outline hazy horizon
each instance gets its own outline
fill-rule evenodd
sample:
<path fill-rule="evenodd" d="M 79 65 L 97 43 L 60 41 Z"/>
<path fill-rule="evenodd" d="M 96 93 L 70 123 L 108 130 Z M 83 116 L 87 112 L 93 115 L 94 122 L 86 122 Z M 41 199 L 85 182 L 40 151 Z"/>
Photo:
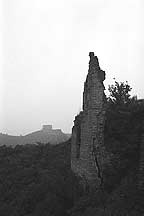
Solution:
<path fill-rule="evenodd" d="M 52 124 L 54 128 L 59 128 L 66 133 L 71 133 L 74 117 L 81 110 L 82 102 L 83 85 L 88 71 L 89 53 L 92 50 L 98 57 L 101 69 L 106 72 L 106 80 L 104 83 L 107 90 L 108 85 L 113 83 L 113 78 L 119 81 L 128 81 L 132 89 L 132 95 L 136 95 L 140 98 L 144 98 L 144 87 L 143 83 L 144 77 L 143 72 L 144 68 L 143 63 L 144 47 L 143 40 L 144 32 L 143 28 L 144 24 L 144 4 L 142 0 L 77 0 L 55 0 L 51 1 L 43 0 L 15 0 L 11 1 L 7 0 L 1 0 L 0 33 L 0 56 L 1 60 L 0 67 L 0 132 L 15 135 L 26 134 L 33 131 L 40 130 L 43 124 Z"/>

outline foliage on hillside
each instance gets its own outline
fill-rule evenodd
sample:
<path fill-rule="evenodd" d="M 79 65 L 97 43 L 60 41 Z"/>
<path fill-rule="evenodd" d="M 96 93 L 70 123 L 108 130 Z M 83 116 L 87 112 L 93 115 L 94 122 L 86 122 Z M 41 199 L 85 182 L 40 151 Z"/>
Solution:
<path fill-rule="evenodd" d="M 105 147 L 106 151 L 110 156 L 110 162 L 105 165 L 103 172 L 103 176 L 104 180 L 103 187 L 96 191 L 94 191 L 85 196 L 82 196 L 71 211 L 71 216 L 113 216 L 111 215 L 120 216 L 135 216 L 139 216 L 144 214 L 143 199 L 143 194 L 137 190 L 136 185 L 136 177 L 137 171 L 139 164 L 139 156 L 141 137 L 143 131 L 142 124 L 144 120 L 144 104 L 135 97 L 131 97 L 130 94 L 131 88 L 127 82 L 118 83 L 116 80 L 114 85 L 109 86 L 110 95 L 107 99 L 106 119 L 105 123 L 104 138 Z"/>
<path fill-rule="evenodd" d="M 112 153 L 113 157 L 111 159 L 111 163 L 106 165 L 104 172 L 104 178 L 106 179 L 105 184 L 105 189 L 110 191 L 119 184 L 122 178 L 126 176 L 129 172 L 133 172 L 134 177 L 136 173 L 139 161 L 139 153 L 142 131 L 143 133 L 142 123 L 144 120 L 144 104 L 140 102 L 136 97 L 131 97 L 130 94 L 131 88 L 128 83 L 119 83 L 115 81 L 115 85 L 109 86 L 110 96 L 108 99 L 107 106 L 105 128 L 105 132 L 104 137 L 105 147 L 108 152 Z"/>
<path fill-rule="evenodd" d="M 131 186 L 128 186 L 124 184 L 120 184 L 118 188 L 111 193 L 107 193 L 103 190 L 100 189 L 94 192 L 90 193 L 86 196 L 81 197 L 77 203 L 75 203 L 75 206 L 69 211 L 71 216 L 143 216 L 144 214 L 143 198 L 143 194 L 142 193 Z"/>
<path fill-rule="evenodd" d="M 14 148 L 4 146 L 0 147 L 0 215 L 3 216 L 34 216 L 42 216 L 55 215 L 53 216 L 67 215 L 66 210 L 71 207 L 72 203 L 72 186 L 73 176 L 70 170 L 70 141 L 56 146 L 52 146 L 48 144 L 44 145 L 41 144 L 37 145 L 33 145 L 17 146 Z"/>
<path fill-rule="evenodd" d="M 144 105 L 135 97 L 131 98 L 130 94 L 131 88 L 128 83 L 121 83 L 115 82 L 115 85 L 109 86 L 110 96 L 107 100 L 107 106 L 104 139 L 106 151 L 111 155 L 111 159 L 110 163 L 106 164 L 103 171 L 104 183 L 103 187 L 98 190 L 85 195 L 82 192 L 77 179 L 71 171 L 70 166 L 70 141 L 54 146 L 48 144 L 44 145 L 40 143 L 36 145 L 24 145 L 26 146 L 17 145 L 15 148 L 3 146 L 0 147 L 0 216 L 65 216 L 69 215 L 74 216 L 119 216 L 123 215 L 138 216 L 143 215 L 144 211 L 143 206 L 143 195 L 132 185 L 136 180 L 136 175 L 139 159 L 139 149 L 141 135 L 143 131 L 142 124 L 144 120 Z M 73 196 L 76 192 L 80 199 L 73 205 Z M 129 185 L 124 183 L 129 181 Z"/>

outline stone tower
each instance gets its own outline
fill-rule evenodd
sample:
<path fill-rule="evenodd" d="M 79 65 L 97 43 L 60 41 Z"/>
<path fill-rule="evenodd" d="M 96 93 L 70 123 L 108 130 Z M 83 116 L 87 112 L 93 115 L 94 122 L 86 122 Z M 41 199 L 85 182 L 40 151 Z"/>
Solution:
<path fill-rule="evenodd" d="M 75 117 L 74 124 L 72 131 L 71 152 L 71 167 L 74 173 L 79 176 L 85 188 L 89 190 L 92 186 L 96 187 L 97 186 L 99 187 L 100 183 L 102 183 L 102 156 L 104 147 L 103 142 L 104 138 L 103 131 L 104 133 L 105 110 L 105 98 L 103 81 L 105 80 L 105 72 L 101 70 L 99 64 L 98 59 L 93 52 L 89 52 L 90 59 L 89 64 L 89 68 L 86 80 L 84 84 L 83 101 L 83 110 Z"/>

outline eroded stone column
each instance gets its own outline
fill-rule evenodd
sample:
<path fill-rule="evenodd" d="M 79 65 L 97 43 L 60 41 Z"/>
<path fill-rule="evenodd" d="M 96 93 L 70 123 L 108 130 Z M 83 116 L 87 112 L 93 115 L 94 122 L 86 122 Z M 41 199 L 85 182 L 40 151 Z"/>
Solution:
<path fill-rule="evenodd" d="M 86 180 L 90 186 L 94 185 L 99 187 L 101 183 L 102 179 L 101 168 L 102 170 L 102 165 L 101 161 L 102 153 L 104 146 L 103 139 L 104 141 L 104 132 L 105 110 L 105 98 L 103 81 L 105 80 L 105 72 L 101 70 L 99 64 L 98 59 L 93 52 L 89 52 L 90 59 L 89 64 L 89 68 L 85 83 L 84 82 L 83 103 L 83 111 L 79 112 L 81 113 L 75 117 L 74 124 L 72 132 L 71 155 L 71 167 L 73 171 L 77 175 Z"/>

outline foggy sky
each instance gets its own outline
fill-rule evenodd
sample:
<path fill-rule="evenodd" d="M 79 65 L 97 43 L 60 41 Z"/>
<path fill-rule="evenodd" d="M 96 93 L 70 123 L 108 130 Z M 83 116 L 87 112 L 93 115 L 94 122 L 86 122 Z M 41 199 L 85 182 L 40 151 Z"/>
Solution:
<path fill-rule="evenodd" d="M 106 71 L 106 80 L 104 83 L 106 87 L 113 82 L 113 78 L 119 81 L 128 81 L 133 89 L 132 94 L 136 95 L 140 98 L 144 98 L 143 72 L 144 68 L 143 64 L 144 48 L 143 40 L 144 36 L 143 25 L 144 27 L 144 4 L 142 0 L 38 0 L 1 0 L 1 17 L 0 25 L 1 29 L 0 34 L 1 44 L 0 55 L 1 59 L 0 68 L 0 132 L 16 135 L 29 133 L 29 132 L 41 129 L 42 124 L 52 124 L 54 128 L 60 128 L 65 132 L 71 132 L 74 118 L 77 113 L 81 110 L 83 86 L 88 70 L 89 52 L 92 51 L 98 56 L 100 64 L 102 70 Z"/>

